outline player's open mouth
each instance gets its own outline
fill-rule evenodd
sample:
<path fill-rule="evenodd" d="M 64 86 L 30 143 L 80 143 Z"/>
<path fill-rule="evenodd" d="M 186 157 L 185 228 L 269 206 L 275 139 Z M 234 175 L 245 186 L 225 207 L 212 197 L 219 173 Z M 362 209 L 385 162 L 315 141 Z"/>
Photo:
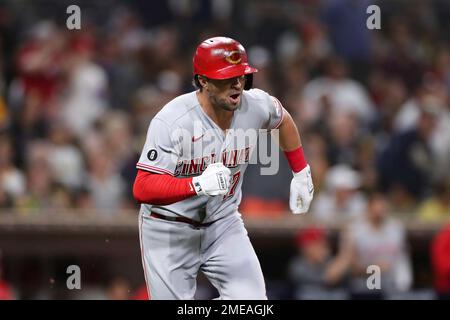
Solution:
<path fill-rule="evenodd" d="M 230 101 L 234 104 L 238 104 L 240 99 L 240 95 L 239 93 L 237 94 L 230 95 Z"/>

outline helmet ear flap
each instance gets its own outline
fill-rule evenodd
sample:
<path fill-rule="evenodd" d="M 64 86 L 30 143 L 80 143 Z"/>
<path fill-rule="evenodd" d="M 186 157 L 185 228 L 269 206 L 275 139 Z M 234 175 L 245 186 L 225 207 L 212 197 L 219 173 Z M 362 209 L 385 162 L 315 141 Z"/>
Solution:
<path fill-rule="evenodd" d="M 194 87 L 198 88 L 196 89 L 201 89 L 202 87 L 198 78 L 198 77 L 197 73 L 196 75 L 194 75 L 193 79 L 193 83 Z"/>
<path fill-rule="evenodd" d="M 253 74 L 247 74 L 246 77 L 246 82 L 244 88 L 244 90 L 250 90 L 252 88 L 253 82 Z"/>

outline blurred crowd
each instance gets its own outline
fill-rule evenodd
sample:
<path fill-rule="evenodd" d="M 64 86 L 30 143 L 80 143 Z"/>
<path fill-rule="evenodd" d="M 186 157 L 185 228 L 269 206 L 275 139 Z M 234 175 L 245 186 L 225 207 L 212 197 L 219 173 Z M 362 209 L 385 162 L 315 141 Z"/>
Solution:
<path fill-rule="evenodd" d="M 317 222 L 344 225 L 337 257 L 330 261 L 325 247 L 310 255 L 321 264 L 326 280 L 301 259 L 294 261 L 289 273 L 295 283 L 306 275 L 332 283 L 343 282 L 350 270 L 361 273 L 357 261 L 379 265 L 392 274 L 392 287 L 409 288 L 411 281 L 403 221 L 410 220 L 440 224 L 450 221 L 450 44 L 447 31 L 450 23 L 450 2 L 438 0 L 418 1 L 316 0 L 248 1 L 224 0 L 164 1 L 157 2 L 106 0 L 95 4 L 80 0 L 82 30 L 68 30 L 65 24 L 67 3 L 63 1 L 3 2 L 0 8 L 0 214 L 11 209 L 23 215 L 67 208 L 112 215 L 123 209 L 138 208 L 131 194 L 137 163 L 149 122 L 165 103 L 178 95 L 192 90 L 192 55 L 198 43 L 211 36 L 224 35 L 235 38 L 246 47 L 250 62 L 259 69 L 253 85 L 278 97 L 298 125 L 315 184 L 315 196 L 309 215 Z M 288 214 L 290 170 L 285 159 L 280 155 L 280 172 L 275 176 L 260 176 L 258 166 L 250 165 L 246 172 L 241 212 L 248 217 L 281 217 Z M 367 30 L 367 6 L 376 3 L 381 7 L 381 30 Z M 300 237 L 299 244 L 323 237 L 322 230 Z M 349 283 L 357 294 L 361 284 L 356 275 Z"/>

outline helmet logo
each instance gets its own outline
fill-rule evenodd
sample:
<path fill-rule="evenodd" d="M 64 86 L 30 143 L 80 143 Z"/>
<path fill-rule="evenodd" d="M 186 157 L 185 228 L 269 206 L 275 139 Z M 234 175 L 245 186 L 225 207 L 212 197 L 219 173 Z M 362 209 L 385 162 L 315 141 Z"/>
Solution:
<path fill-rule="evenodd" d="M 211 54 L 216 56 L 218 55 L 222 55 L 224 56 L 226 61 L 232 64 L 239 64 L 241 61 L 242 60 L 241 51 L 236 50 L 230 51 L 223 49 L 216 49 L 212 50 Z"/>
<path fill-rule="evenodd" d="M 228 52 L 230 51 L 226 52 L 225 53 L 225 57 L 226 61 L 232 64 L 238 64 L 242 61 L 241 54 L 239 51 L 234 51 Z"/>

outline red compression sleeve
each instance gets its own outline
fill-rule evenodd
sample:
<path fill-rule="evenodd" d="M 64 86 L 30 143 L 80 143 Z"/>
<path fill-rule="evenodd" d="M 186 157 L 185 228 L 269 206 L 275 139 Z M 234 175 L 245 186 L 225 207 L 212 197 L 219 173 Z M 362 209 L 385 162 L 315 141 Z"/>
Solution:
<path fill-rule="evenodd" d="M 158 174 L 142 170 L 139 169 L 133 187 L 133 195 L 136 201 L 143 203 L 147 203 L 157 205 L 168 205 L 188 198 L 197 195 L 192 185 L 192 178 L 184 178 L 178 179 L 166 174 Z"/>
<path fill-rule="evenodd" d="M 300 145 L 300 147 L 294 150 L 290 151 L 285 151 L 284 153 L 286 157 L 293 172 L 297 173 L 304 169 L 307 165 L 307 162 L 304 156 L 303 148 Z"/>

